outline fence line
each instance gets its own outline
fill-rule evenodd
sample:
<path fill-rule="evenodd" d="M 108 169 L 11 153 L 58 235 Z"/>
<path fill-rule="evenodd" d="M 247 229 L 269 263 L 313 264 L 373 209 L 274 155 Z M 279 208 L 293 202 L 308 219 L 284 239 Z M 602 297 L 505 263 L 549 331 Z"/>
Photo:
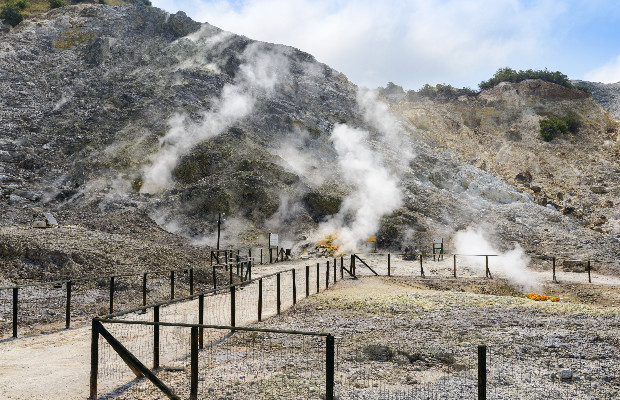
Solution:
<path fill-rule="evenodd" d="M 215 354 L 221 351 L 221 343 L 236 344 L 242 344 L 248 341 L 237 337 L 238 332 L 277 332 L 246 327 L 250 324 L 277 315 L 296 304 L 300 286 L 316 288 L 317 293 L 327 289 L 335 284 L 336 263 L 318 264 L 309 275 L 310 267 L 286 270 L 246 281 L 176 299 L 157 303 L 111 314 L 93 320 L 92 360 L 91 371 L 91 398 L 96 398 L 98 387 L 113 390 L 129 382 L 136 376 L 145 376 L 157 387 L 165 393 L 186 393 L 188 385 L 172 388 L 150 377 L 141 367 L 189 370 L 192 377 L 198 376 L 192 362 L 190 367 L 186 366 L 188 358 L 187 328 L 198 328 L 198 347 L 203 350 L 206 342 L 211 350 L 211 369 L 215 368 L 213 361 L 219 359 Z M 266 353 L 252 352 L 251 362 L 244 364 L 246 368 L 253 366 L 253 372 L 243 378 L 249 381 L 246 390 L 261 391 L 268 385 L 273 390 L 279 390 L 276 381 L 286 382 L 287 395 L 295 394 L 292 398 L 311 398 L 321 392 L 328 398 L 333 398 L 333 372 L 334 356 L 329 354 L 329 347 L 333 348 L 333 337 L 323 333 L 302 333 L 294 331 L 277 331 L 282 334 L 297 334 L 327 336 L 324 347 L 325 361 L 324 367 L 317 369 L 317 363 L 306 362 L 298 376 L 305 383 L 293 385 L 296 379 L 291 380 L 290 371 L 264 371 L 265 354 L 271 355 L 277 349 L 292 354 L 280 345 L 275 347 L 271 346 Z M 105 340 L 113 349 L 101 345 L 102 340 L 99 336 L 103 331 L 97 323 L 112 323 L 124 328 L 111 328 Z M 275 359 L 270 365 L 289 368 L 292 360 L 282 363 Z M 134 361 L 128 361 L 126 352 L 139 358 L 141 366 Z M 317 342 L 304 342 L 303 346 L 316 349 Z M 325 384 L 321 386 L 316 383 L 318 370 Z M 197 388 L 194 383 L 190 383 L 190 399 Z M 141 330 L 127 328 L 128 324 L 140 326 Z M 114 340 L 120 343 L 128 343 L 123 351 Z M 303 387 L 306 391 L 302 395 L 308 397 L 299 397 L 299 392 Z M 108 352 L 99 357 L 99 348 Z M 218 364 L 217 368 L 223 373 L 226 368 Z M 210 329 L 215 329 L 217 333 L 204 334 Z M 258 339 L 252 335 L 251 342 L 255 343 Z M 326 375 L 331 368 L 331 378 Z M 295 387 L 294 393 L 289 391 Z"/>
<path fill-rule="evenodd" d="M 11 332 L 13 337 L 17 337 L 19 325 L 28 332 L 38 325 L 47 323 L 52 324 L 52 329 L 70 328 L 73 319 L 113 313 L 118 308 L 129 309 L 166 298 L 174 299 L 192 294 L 199 288 L 206 289 L 206 285 L 213 286 L 228 284 L 238 279 L 251 278 L 252 261 L 242 261 L 225 265 L 219 265 L 172 270 L 143 272 L 134 274 L 120 274 L 87 278 L 82 278 L 0 287 L 0 335 Z M 64 326 L 54 325 L 64 323 Z"/>

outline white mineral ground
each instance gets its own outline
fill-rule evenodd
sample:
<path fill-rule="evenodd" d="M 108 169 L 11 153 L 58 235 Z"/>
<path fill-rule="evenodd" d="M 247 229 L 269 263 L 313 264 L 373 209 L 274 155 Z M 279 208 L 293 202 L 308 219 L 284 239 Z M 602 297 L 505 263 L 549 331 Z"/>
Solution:
<path fill-rule="evenodd" d="M 0 399 L 84 399 L 88 397 L 89 388 L 91 329 L 89 325 L 49 333 L 0 341 Z M 414 277 L 412 285 L 397 284 L 392 286 L 387 279 L 373 279 L 347 280 L 346 284 L 339 284 L 320 296 L 345 296 L 380 297 L 401 295 L 405 293 L 432 293 L 433 301 L 454 301 L 449 285 L 459 280 L 452 280 L 452 259 L 448 258 L 441 262 L 425 261 L 424 265 L 426 280 L 419 279 L 419 261 L 403 261 L 400 257 L 392 256 L 391 271 L 393 275 Z M 545 294 L 552 294 L 562 298 L 560 305 L 582 307 L 581 298 L 590 304 L 582 310 L 605 308 L 617 318 L 620 301 L 620 278 L 592 273 L 593 285 L 587 286 L 587 274 L 562 272 L 558 267 L 557 276 L 561 284 L 552 284 L 550 271 L 532 271 L 544 285 Z M 324 259 L 316 260 L 300 260 L 269 265 L 256 265 L 253 272 L 253 278 L 295 267 L 299 268 L 311 264 L 312 289 L 316 290 L 316 263 L 320 263 L 321 290 L 325 286 L 325 262 L 330 261 L 330 282 L 333 278 L 333 259 Z M 484 278 L 484 258 L 459 258 L 457 274 L 461 278 L 481 278 L 474 280 L 483 287 L 502 278 L 495 273 L 493 282 Z M 197 322 L 196 300 L 171 307 L 165 311 L 169 321 L 184 322 Z M 363 256 L 382 276 L 387 274 L 387 256 L 383 255 Z M 322 318 L 313 328 L 312 315 L 303 314 L 303 329 L 315 331 L 329 331 L 329 326 L 321 326 Z M 114 376 L 114 382 L 106 382 L 104 375 L 99 382 L 99 394 L 109 393 L 118 388 L 118 376 Z M 246 300 L 241 294 L 236 304 L 253 304 L 254 289 L 244 290 Z M 298 298 L 303 298 L 305 273 L 297 273 L 297 288 Z M 255 305 L 251 305 L 252 312 L 238 312 L 238 318 L 253 323 Z M 129 348 L 139 345 L 130 341 L 140 341 L 139 337 L 129 335 L 121 341 Z M 283 278 L 283 299 L 291 291 L 289 278 Z M 274 310 L 273 297 L 265 293 L 265 309 Z M 424 287 L 424 281 L 441 285 L 443 290 L 435 291 Z M 372 275 L 359 261 L 357 271 L 359 275 Z M 215 316 L 204 322 L 226 325 L 226 321 Z M 126 370 L 126 383 L 132 379 L 131 372 L 122 365 L 118 370 Z M 592 296 L 601 296 L 601 306 L 592 303 Z M 133 319 L 152 319 L 149 314 L 132 316 Z M 292 306 L 290 299 L 284 299 L 283 309 Z M 129 387 L 128 398 L 139 398 Z M 287 314 L 287 318 L 295 321 L 295 310 Z M 571 291 L 571 295 L 565 299 L 562 290 Z M 510 296 L 497 296 L 499 303 L 505 298 Z M 271 284 L 265 291 L 275 291 Z M 297 307 L 303 306 L 304 300 L 300 300 Z M 492 288 L 487 293 L 495 297 Z M 223 295 L 221 306 L 227 301 Z M 287 329 L 286 325 L 276 327 L 280 329 Z M 461 286 L 458 291 L 469 291 Z M 446 338 L 446 349 L 451 344 Z M 490 268 L 493 273 L 493 263 L 491 259 Z M 42 332 L 51 328 L 41 327 Z M 473 279 L 461 279 L 472 283 Z M 517 301 L 528 301 L 523 299 L 513 298 Z M 298 323 L 293 329 L 301 329 Z M 238 326 L 245 324 L 240 320 Z"/>

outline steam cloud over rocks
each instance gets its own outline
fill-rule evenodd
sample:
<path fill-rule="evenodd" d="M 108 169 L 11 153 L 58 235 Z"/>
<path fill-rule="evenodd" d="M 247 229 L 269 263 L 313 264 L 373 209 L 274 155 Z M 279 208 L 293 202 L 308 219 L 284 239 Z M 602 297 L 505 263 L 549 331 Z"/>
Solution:
<path fill-rule="evenodd" d="M 151 157 L 151 163 L 143 169 L 143 184 L 141 188 L 141 193 L 156 193 L 172 186 L 172 172 L 177 165 L 181 157 L 190 152 L 192 148 L 201 142 L 218 135 L 238 121 L 251 113 L 257 100 L 261 96 L 270 96 L 279 82 L 286 78 L 288 74 L 289 63 L 283 47 L 273 47 L 260 43 L 252 43 L 246 48 L 241 57 L 244 62 L 240 67 L 233 83 L 225 84 L 220 98 L 214 100 L 211 109 L 202 113 L 202 122 L 198 123 L 193 122 L 187 115 L 178 113 L 172 116 L 168 121 L 169 129 L 165 136 L 160 140 L 161 147 L 157 153 Z M 219 42 L 205 37 L 204 47 L 215 46 Z"/>

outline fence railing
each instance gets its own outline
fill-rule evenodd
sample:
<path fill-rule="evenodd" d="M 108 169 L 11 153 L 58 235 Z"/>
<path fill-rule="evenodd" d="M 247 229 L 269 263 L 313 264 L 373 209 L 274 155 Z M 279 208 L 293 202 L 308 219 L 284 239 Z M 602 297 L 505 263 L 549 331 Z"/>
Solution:
<path fill-rule="evenodd" d="M 0 338 L 6 335 L 17 337 L 20 329 L 24 332 L 30 332 L 45 325 L 47 330 L 69 329 L 73 320 L 81 319 L 86 320 L 96 315 L 108 314 L 120 309 L 128 309 L 166 299 L 173 299 L 193 294 L 197 290 L 203 291 L 208 287 L 216 288 L 220 285 L 229 285 L 235 281 L 251 279 L 252 261 L 240 261 L 232 263 L 175 270 L 153 271 L 130 274 L 118 274 L 107 276 L 91 277 L 0 287 Z"/>
<path fill-rule="evenodd" d="M 246 327 L 251 324 L 279 314 L 297 303 L 298 299 L 328 289 L 337 281 L 337 266 L 335 261 L 287 270 L 172 300 L 147 305 L 93 319 L 93 330 L 91 366 L 91 398 L 95 399 L 99 390 L 112 391 L 138 377 L 146 377 L 152 384 L 148 390 L 158 390 L 170 398 L 189 391 L 190 398 L 199 393 L 195 379 L 199 371 L 208 371 L 217 368 L 225 383 L 215 384 L 215 388 L 220 388 L 239 378 L 239 368 L 232 370 L 214 360 L 220 360 L 233 349 L 237 351 L 241 343 L 253 342 L 253 351 L 242 350 L 243 358 L 254 357 L 251 361 L 243 364 L 244 391 L 268 390 L 280 393 L 286 398 L 311 398 L 320 393 L 329 399 L 333 399 L 334 338 L 325 333 L 268 330 Z M 283 340 L 256 351 L 256 342 L 267 343 L 266 334 L 297 335 L 307 339 L 294 339 L 295 348 L 304 347 L 313 355 L 323 354 L 318 361 L 303 352 L 299 355 L 281 344 Z M 176 383 L 175 377 L 165 375 L 168 370 L 180 370 L 190 373 L 190 383 Z M 194 341 L 203 352 L 207 342 L 211 354 L 200 358 L 203 366 L 197 369 L 198 354 L 194 354 Z M 290 357 L 284 359 L 272 358 L 277 351 Z M 145 372 L 145 368 L 159 371 L 157 375 Z M 102 358 L 100 349 L 109 349 Z M 239 331 L 248 337 L 240 339 Z M 102 346 L 102 339 L 110 346 Z M 203 392 L 199 397 L 210 397 Z M 114 326 L 109 329 L 101 324 Z M 158 378 L 162 370 L 164 377 Z M 210 378 L 207 382 L 218 381 Z M 276 384 L 286 381 L 286 385 Z M 299 290 L 305 287 L 305 293 Z"/>

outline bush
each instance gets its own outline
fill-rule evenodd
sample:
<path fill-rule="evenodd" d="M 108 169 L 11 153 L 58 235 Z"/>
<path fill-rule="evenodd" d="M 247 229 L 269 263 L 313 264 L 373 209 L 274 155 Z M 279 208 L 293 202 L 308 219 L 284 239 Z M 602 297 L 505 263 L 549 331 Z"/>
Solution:
<path fill-rule="evenodd" d="M 67 4 L 62 0 L 48 0 L 48 2 L 51 8 L 53 9 L 63 7 Z"/>
<path fill-rule="evenodd" d="M 24 18 L 23 14 L 21 12 L 26 6 L 26 0 L 21 0 L 17 2 L 7 2 L 0 10 L 0 19 L 2 19 L 7 23 L 14 27 L 20 23 Z"/>
<path fill-rule="evenodd" d="M 554 139 L 555 136 L 559 134 L 565 134 L 569 132 L 573 134 L 577 133 L 581 125 L 581 121 L 577 115 L 573 113 L 569 113 L 568 115 L 563 117 L 553 116 L 549 116 L 539 122 L 540 128 L 540 133 L 543 140 L 548 142 Z"/>
<path fill-rule="evenodd" d="M 454 99 L 464 95 L 467 96 L 475 96 L 477 92 L 469 88 L 463 88 L 459 89 L 452 86 L 448 84 L 439 84 L 433 87 L 428 84 L 426 84 L 417 91 L 417 95 L 429 98 L 435 100 L 439 100 L 446 101 Z M 413 97 L 411 91 L 407 95 L 408 99 L 409 98 Z"/>
<path fill-rule="evenodd" d="M 558 71 L 552 72 L 546 69 L 542 70 L 532 70 L 532 69 L 516 71 L 508 67 L 498 69 L 493 77 L 486 81 L 484 81 L 479 84 L 479 88 L 482 90 L 491 88 L 502 82 L 510 82 L 515 83 L 530 79 L 539 79 L 566 87 L 570 88 L 574 88 L 567 76 Z"/>

